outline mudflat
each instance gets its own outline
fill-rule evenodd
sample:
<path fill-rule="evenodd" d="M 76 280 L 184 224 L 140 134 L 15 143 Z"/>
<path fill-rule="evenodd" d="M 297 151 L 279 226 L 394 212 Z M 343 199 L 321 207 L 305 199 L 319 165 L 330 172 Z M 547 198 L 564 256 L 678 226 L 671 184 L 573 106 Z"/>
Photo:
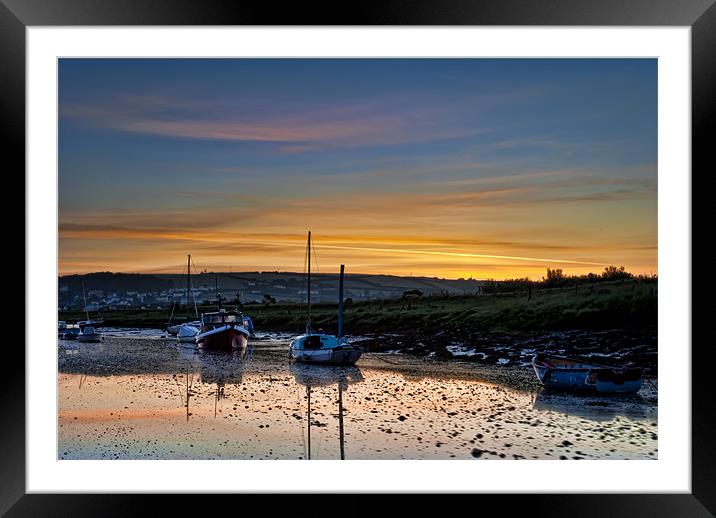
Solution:
<path fill-rule="evenodd" d="M 58 459 L 390 459 L 656 459 L 658 455 L 657 380 L 649 377 L 636 395 L 618 396 L 549 393 L 540 387 L 530 367 L 520 364 L 496 365 L 395 353 L 365 352 L 354 368 L 291 364 L 287 358 L 288 338 L 280 335 L 266 336 L 241 352 L 202 351 L 147 333 L 108 333 L 101 344 L 58 341 L 58 386 L 59 390 Z"/>

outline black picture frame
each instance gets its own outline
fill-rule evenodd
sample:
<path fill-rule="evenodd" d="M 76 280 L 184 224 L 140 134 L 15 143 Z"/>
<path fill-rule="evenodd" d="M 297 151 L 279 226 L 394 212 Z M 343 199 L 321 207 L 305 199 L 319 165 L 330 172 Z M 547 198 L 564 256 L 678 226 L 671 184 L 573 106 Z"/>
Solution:
<path fill-rule="evenodd" d="M 518 0 L 387 1 L 371 4 L 281 4 L 280 9 L 270 3 L 222 1 L 155 0 L 0 0 L 0 126 L 4 131 L 4 163 L 8 172 L 25 169 L 25 29 L 29 26 L 122 25 L 412 25 L 690 26 L 692 39 L 692 169 L 692 187 L 709 174 L 709 164 L 716 90 L 716 7 L 713 0 L 603 0 L 561 0 L 541 1 Z M 711 516 L 716 514 L 716 447 L 711 366 L 713 357 L 711 341 L 692 341 L 692 490 L 691 494 L 605 495 L 480 495 L 480 508 L 473 507 L 475 495 L 451 496 L 451 508 L 457 505 L 479 513 L 486 501 L 496 501 L 509 511 L 534 515 L 602 516 Z M 9 516 L 132 515 L 145 514 L 160 497 L 141 495 L 27 495 L 25 486 L 25 353 L 16 343 L 6 344 L 5 361 L 9 363 L 0 397 L 2 408 L 0 479 L 0 514 Z M 311 509 L 312 516 L 363 515 L 377 511 L 371 495 L 340 495 L 340 501 Z M 182 494 L 161 499 L 161 514 L 192 512 L 193 505 L 206 506 L 206 502 Z M 297 502 L 295 497 L 278 499 L 271 495 L 270 513 L 299 512 L 305 495 Z M 402 500 L 402 514 L 425 508 L 424 498 L 418 497 Z M 24 254 L 17 245 L 7 266 L 17 271 L 24 267 Z M 243 510 L 266 501 L 267 495 L 241 495 Z M 24 199 L 24 183 L 17 182 L 13 198 Z M 693 212 L 694 231 L 707 223 Z M 688 301 L 693 306 L 692 316 L 707 310 Z M 203 507 L 203 512 L 220 512 L 218 506 L 214 510 Z M 684 282 L 693 283 L 685 271 Z M 709 289 L 706 281 L 699 290 Z"/>

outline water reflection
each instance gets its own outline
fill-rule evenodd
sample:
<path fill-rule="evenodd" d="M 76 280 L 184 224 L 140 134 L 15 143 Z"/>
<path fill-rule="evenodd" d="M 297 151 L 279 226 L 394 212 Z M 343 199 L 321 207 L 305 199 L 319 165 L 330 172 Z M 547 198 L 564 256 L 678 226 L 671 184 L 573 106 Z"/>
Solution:
<path fill-rule="evenodd" d="M 191 397 L 196 394 L 192 391 L 195 371 L 197 373 L 200 383 L 207 385 L 215 384 L 214 397 L 214 415 L 216 419 L 219 403 L 225 398 L 225 389 L 227 384 L 237 386 L 242 384 L 244 371 L 246 364 L 252 357 L 253 347 L 246 347 L 230 351 L 212 350 L 193 348 L 193 350 L 179 346 L 180 354 L 190 362 L 185 374 L 186 388 L 185 392 L 187 413 L 187 421 L 191 415 L 190 408 Z"/>
<path fill-rule="evenodd" d="M 552 391 L 541 387 L 534 395 L 532 409 L 540 411 L 546 411 L 563 414 L 565 418 L 572 416 L 598 422 L 612 421 L 615 417 L 620 416 L 632 418 L 648 418 L 647 403 L 641 396 L 632 394 L 628 395 L 607 396 L 591 395 L 583 395 Z"/>
<path fill-rule="evenodd" d="M 470 366 L 424 362 L 401 356 L 381 358 L 365 355 L 358 366 L 348 368 L 287 363 L 285 347 L 257 345 L 256 351 L 199 351 L 166 341 L 108 337 L 103 344 L 83 344 L 79 349 L 59 347 L 59 457 L 63 459 L 308 459 L 538 459 L 644 459 L 658 456 L 657 394 L 644 388 L 640 397 L 578 396 L 511 388 L 505 384 L 483 382 L 477 374 L 470 378 Z"/>
<path fill-rule="evenodd" d="M 350 384 L 363 382 L 363 377 L 359 367 L 338 367 L 293 363 L 289 369 L 295 380 L 299 384 L 306 387 L 307 399 L 307 436 L 308 440 L 307 459 L 311 460 L 311 393 L 314 388 L 331 386 L 336 383 L 338 392 L 338 410 L 339 432 L 340 459 L 345 461 L 345 445 L 343 394 Z"/>

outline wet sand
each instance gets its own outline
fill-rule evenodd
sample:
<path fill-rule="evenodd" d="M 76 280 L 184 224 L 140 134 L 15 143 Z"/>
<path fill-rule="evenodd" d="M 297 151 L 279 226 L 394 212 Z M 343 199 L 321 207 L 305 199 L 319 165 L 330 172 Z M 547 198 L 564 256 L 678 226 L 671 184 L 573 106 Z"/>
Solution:
<path fill-rule="evenodd" d="M 650 378 L 636 396 L 581 396 L 546 392 L 538 386 L 533 372 L 527 367 L 482 365 L 397 354 L 365 353 L 354 368 L 311 366 L 288 363 L 286 338 L 276 337 L 257 341 L 247 353 L 202 352 L 151 336 L 123 336 L 119 333 L 98 344 L 59 341 L 59 416 L 58 459 L 308 459 L 349 459 L 656 459 L 658 454 L 656 381 Z"/>

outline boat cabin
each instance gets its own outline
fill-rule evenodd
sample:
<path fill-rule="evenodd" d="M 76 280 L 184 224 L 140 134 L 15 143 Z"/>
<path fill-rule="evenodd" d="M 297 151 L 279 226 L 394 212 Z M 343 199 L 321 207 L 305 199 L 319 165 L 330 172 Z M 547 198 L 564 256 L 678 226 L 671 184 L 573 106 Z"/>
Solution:
<path fill-rule="evenodd" d="M 85 328 L 96 328 L 101 327 L 103 321 L 99 321 L 87 320 L 85 321 L 81 321 L 77 322 L 77 325 L 80 330 L 80 331 L 84 331 Z"/>
<path fill-rule="evenodd" d="M 228 311 L 222 309 L 217 312 L 205 313 L 202 314 L 201 321 L 202 326 L 212 327 L 221 326 L 228 324 L 237 324 L 241 325 L 253 334 L 253 325 L 250 317 L 242 315 L 240 312 L 232 310 Z"/>
<path fill-rule="evenodd" d="M 303 335 L 298 337 L 291 342 L 291 347 L 295 349 L 326 349 L 338 347 L 339 343 L 338 339 L 334 335 L 316 334 L 311 334 L 307 335 Z"/>

